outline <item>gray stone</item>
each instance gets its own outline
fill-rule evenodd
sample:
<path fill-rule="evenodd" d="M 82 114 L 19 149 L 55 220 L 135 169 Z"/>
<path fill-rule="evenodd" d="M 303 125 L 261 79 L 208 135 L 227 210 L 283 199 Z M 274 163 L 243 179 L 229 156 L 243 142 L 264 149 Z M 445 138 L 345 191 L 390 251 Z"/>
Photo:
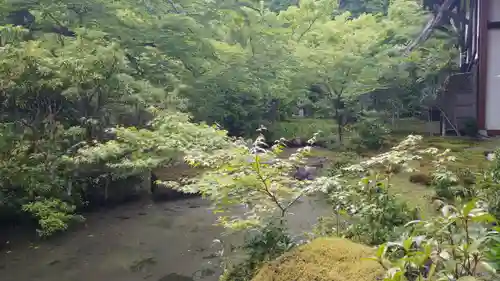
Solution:
<path fill-rule="evenodd" d="M 295 172 L 293 176 L 294 176 L 295 179 L 302 180 L 312 180 L 316 177 L 317 173 L 317 167 L 307 166 L 303 166 L 305 167 L 297 167 Z"/>

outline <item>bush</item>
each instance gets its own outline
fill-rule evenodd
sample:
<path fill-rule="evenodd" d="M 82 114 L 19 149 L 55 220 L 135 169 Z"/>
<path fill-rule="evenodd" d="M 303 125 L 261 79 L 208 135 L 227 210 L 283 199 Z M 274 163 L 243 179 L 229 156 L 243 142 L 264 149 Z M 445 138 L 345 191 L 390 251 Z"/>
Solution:
<path fill-rule="evenodd" d="M 338 174 L 342 169 L 348 166 L 356 163 L 360 161 L 360 156 L 357 154 L 353 152 L 346 151 L 344 152 L 338 152 L 332 160 L 331 158 L 331 164 L 329 168 L 329 175 L 333 176 Z"/>
<path fill-rule="evenodd" d="M 372 249 L 366 246 L 349 241 L 349 240 L 337 238 L 319 238 L 306 245 L 301 246 L 279 258 L 278 260 L 264 266 L 252 280 L 255 281 L 300 281 L 371 281 L 376 280 L 383 275 L 383 268 L 375 262 L 363 259 L 374 253 Z"/>
<path fill-rule="evenodd" d="M 58 199 L 50 198 L 52 199 L 43 199 L 39 201 L 31 202 L 23 206 L 23 210 L 32 214 L 37 218 L 40 227 L 37 231 L 41 237 L 49 236 L 57 232 L 65 230 L 68 228 L 68 223 L 75 221 L 79 221 L 83 220 L 83 217 L 74 214 L 75 207 L 64 202 Z"/>
<path fill-rule="evenodd" d="M 386 139 L 390 133 L 390 129 L 382 122 L 377 118 L 369 116 L 365 116 L 352 126 L 351 128 L 355 133 L 351 140 L 353 145 L 358 149 L 378 150 L 382 148 L 386 142 Z"/>
<path fill-rule="evenodd" d="M 277 223 L 271 223 L 260 229 L 255 229 L 249 232 L 245 239 L 244 244 L 242 248 L 247 255 L 247 259 L 243 262 L 232 267 L 228 267 L 219 281 L 243 281 L 250 280 L 255 274 L 257 269 L 261 266 L 263 262 L 274 260 L 287 251 L 291 249 L 294 245 L 284 226 Z"/>
<path fill-rule="evenodd" d="M 474 118 L 468 118 L 464 123 L 464 127 L 461 133 L 462 133 L 466 136 L 472 137 L 476 137 L 478 133 L 478 127 L 477 120 Z"/>
<path fill-rule="evenodd" d="M 296 143 L 300 145 L 305 145 L 307 140 L 317 132 L 321 132 L 316 139 L 316 144 L 325 147 L 332 147 L 335 142 L 336 136 L 336 124 L 334 120 L 326 119 L 320 119 L 296 118 L 285 121 L 276 122 L 268 126 L 269 134 L 266 138 L 269 141 L 274 141 L 283 138 L 289 141 L 297 140 L 302 143 Z"/>
<path fill-rule="evenodd" d="M 500 158 L 496 157 L 488 169 L 478 174 L 477 181 L 474 187 L 479 197 L 487 203 L 489 212 L 498 218 L 500 218 Z M 498 155 L 499 151 L 494 152 Z"/>
<path fill-rule="evenodd" d="M 339 225 L 330 229 L 328 234 L 342 235 L 370 245 L 378 245 L 397 235 L 400 229 L 407 221 L 418 218 L 418 211 L 410 208 L 403 202 L 397 199 L 395 195 L 390 191 L 391 187 L 390 178 L 395 171 L 402 171 L 408 168 L 409 162 L 415 159 L 416 144 L 421 141 L 421 137 L 411 136 L 387 152 L 363 161 L 356 165 L 352 165 L 343 169 L 347 176 L 347 181 L 338 176 L 334 176 L 321 182 L 322 189 L 329 192 L 330 200 L 334 207 L 334 215 L 338 223 L 342 218 L 349 223 L 341 229 Z"/>
<path fill-rule="evenodd" d="M 473 199 L 460 208 L 450 205 L 442 205 L 442 217 L 434 217 L 427 221 L 414 221 L 407 224 L 410 233 L 415 236 L 403 235 L 399 241 L 385 244 L 380 246 L 374 259 L 387 269 L 385 281 L 399 281 L 403 280 L 412 281 L 453 280 L 499 280 L 491 263 L 496 261 L 487 254 L 492 254 L 491 247 L 493 238 L 498 238 L 498 232 L 489 232 L 490 225 L 497 220 L 483 208 L 484 204 Z"/>
<path fill-rule="evenodd" d="M 330 201 L 334 208 L 334 212 L 331 217 L 322 218 L 318 224 L 316 230 L 321 235 L 332 235 L 345 237 L 355 241 L 370 245 L 379 245 L 400 234 L 399 229 L 408 221 L 417 218 L 418 214 L 404 203 L 398 200 L 394 195 L 389 192 L 391 186 L 387 184 L 387 179 L 377 179 L 377 176 L 362 178 L 357 185 L 329 185 L 327 189 L 329 193 Z"/>

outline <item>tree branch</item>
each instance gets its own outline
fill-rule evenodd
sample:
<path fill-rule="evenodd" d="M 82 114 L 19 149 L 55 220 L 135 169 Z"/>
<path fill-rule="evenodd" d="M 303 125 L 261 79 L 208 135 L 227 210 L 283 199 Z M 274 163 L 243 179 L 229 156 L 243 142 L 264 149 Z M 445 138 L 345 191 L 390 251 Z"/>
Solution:
<path fill-rule="evenodd" d="M 441 21 L 443 17 L 444 12 L 449 10 L 451 6 L 456 0 L 445 0 L 438 10 L 438 12 L 432 17 L 431 17 L 422 31 L 416 39 L 407 47 L 405 51 L 405 55 L 407 55 L 421 43 L 426 41 L 430 36 L 433 32 L 434 30 Z"/>
<path fill-rule="evenodd" d="M 300 42 L 304 35 L 308 33 L 311 29 L 314 24 L 319 18 L 320 17 L 319 15 L 317 16 L 311 21 L 309 25 L 304 32 L 300 34 L 299 39 L 298 37 L 297 42 Z"/>

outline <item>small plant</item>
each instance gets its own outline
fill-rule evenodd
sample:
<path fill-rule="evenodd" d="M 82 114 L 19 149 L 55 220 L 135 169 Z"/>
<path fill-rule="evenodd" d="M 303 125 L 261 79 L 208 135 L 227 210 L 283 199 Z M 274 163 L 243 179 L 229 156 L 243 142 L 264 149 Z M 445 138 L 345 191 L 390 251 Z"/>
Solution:
<path fill-rule="evenodd" d="M 23 210 L 34 215 L 38 222 L 40 229 L 37 229 L 38 234 L 42 237 L 46 237 L 54 234 L 57 232 L 66 230 L 70 222 L 82 221 L 84 217 L 74 214 L 75 207 L 58 199 L 42 199 L 42 200 L 31 202 L 23 206 Z"/>
<path fill-rule="evenodd" d="M 371 158 L 358 164 L 343 168 L 345 174 L 340 174 L 334 177 L 318 180 L 318 184 L 325 185 L 324 189 L 329 191 L 330 199 L 334 207 L 334 216 L 331 220 L 337 223 L 333 224 L 328 219 L 322 220 L 329 225 L 317 226 L 326 234 L 340 235 L 372 245 L 376 245 L 384 242 L 393 237 L 404 224 L 418 215 L 416 211 L 412 211 L 405 203 L 398 201 L 396 197 L 389 192 L 391 185 L 390 180 L 395 171 L 410 170 L 409 161 L 419 158 L 414 153 L 421 138 L 416 136 L 410 136 L 390 151 Z"/>
<path fill-rule="evenodd" d="M 488 259 L 488 248 L 490 241 L 497 233 L 488 227 L 497 220 L 483 208 L 484 204 L 476 200 L 472 200 L 459 208 L 449 205 L 445 205 L 441 208 L 442 216 L 433 218 L 428 221 L 413 221 L 407 224 L 410 235 L 404 235 L 399 242 L 385 243 L 379 247 L 376 256 L 372 258 L 380 263 L 387 271 L 385 281 L 396 281 L 485 280 L 492 280 L 496 273 Z"/>
<path fill-rule="evenodd" d="M 477 120 L 474 118 L 470 118 L 466 120 L 465 120 L 464 124 L 463 133 L 465 136 L 473 137 L 476 137 L 478 133 L 479 128 L 478 127 Z"/>
<path fill-rule="evenodd" d="M 295 246 L 285 227 L 279 222 L 272 222 L 259 229 L 254 229 L 247 233 L 243 246 L 241 248 L 246 253 L 246 258 L 244 262 L 234 265 L 226 264 L 223 276 L 219 279 L 222 281 L 246 281 L 251 279 L 264 262 L 271 261 L 275 259 Z"/>
<path fill-rule="evenodd" d="M 479 195 L 476 195 L 488 204 L 489 212 L 498 218 L 500 215 L 500 161 L 499 157 L 495 157 L 489 168 L 485 170 L 478 173 L 476 182 L 474 186 L 474 190 Z M 495 153 L 497 156 L 500 151 L 496 151 Z"/>
<path fill-rule="evenodd" d="M 377 245 L 386 241 L 394 236 L 394 233 L 398 233 L 398 228 L 402 227 L 407 221 L 413 219 L 417 214 L 413 212 L 405 203 L 397 200 L 397 198 L 389 193 L 390 186 L 385 179 L 378 179 L 375 177 L 364 177 L 356 185 L 338 185 L 329 189 L 330 201 L 334 207 L 333 216 L 330 220 L 323 218 L 322 222 L 318 225 L 317 230 L 321 229 L 320 234 L 333 235 L 345 237 L 371 245 Z"/>
<path fill-rule="evenodd" d="M 334 176 L 342 173 L 344 168 L 354 164 L 359 161 L 359 155 L 356 153 L 347 151 L 343 151 L 336 154 L 336 156 L 332 161 L 332 163 L 329 168 L 330 168 L 329 173 L 330 176 Z"/>
<path fill-rule="evenodd" d="M 215 211 L 220 214 L 219 220 L 221 224 L 230 229 L 239 230 L 260 226 L 275 217 L 284 222 L 289 208 L 302 197 L 315 191 L 314 187 L 306 182 L 295 179 L 291 176 L 296 167 L 305 165 L 305 157 L 309 154 L 312 147 L 308 146 L 299 149 L 287 159 L 281 159 L 279 156 L 284 147 L 281 140 L 269 149 L 266 149 L 267 145 L 262 134 L 255 141 L 250 149 L 244 142 L 236 141 L 231 148 L 215 151 L 211 157 L 199 159 L 191 156 L 186 157 L 186 161 L 193 165 L 207 165 L 214 169 L 202 175 L 195 184 L 187 185 L 180 187 L 183 191 L 191 193 L 198 192 L 212 199 Z M 244 207 L 246 211 L 244 215 L 229 217 L 223 213 L 236 206 Z M 309 141 L 310 145 L 316 141 L 314 137 Z"/>
<path fill-rule="evenodd" d="M 232 265 L 227 262 L 227 257 L 223 257 L 225 273 L 221 280 L 242 281 L 250 280 L 258 267 L 264 262 L 274 259 L 293 246 L 287 231 L 286 219 L 289 209 L 303 197 L 317 190 L 316 186 L 310 185 L 306 182 L 295 179 L 292 174 L 296 167 L 305 165 L 305 157 L 309 155 L 315 136 L 308 142 L 309 146 L 299 149 L 286 160 L 279 157 L 284 147 L 283 140 L 278 141 L 272 147 L 268 148 L 262 133 L 265 128 L 257 130 L 261 133 L 249 148 L 245 142 L 237 140 L 228 149 L 215 150 L 211 156 L 205 155 L 199 159 L 194 155 L 187 155 L 186 160 L 193 165 L 206 165 L 212 168 L 200 177 L 196 183 L 179 187 L 183 192 L 198 192 L 212 200 L 215 213 L 219 214 L 219 223 L 229 231 L 239 231 L 244 230 L 252 235 L 248 236 L 243 246 L 238 248 L 246 257 L 244 262 Z M 244 208 L 243 214 L 234 215 L 234 207 Z M 232 216 L 227 215 L 230 211 Z"/>
<path fill-rule="evenodd" d="M 422 152 L 433 157 L 432 163 L 433 171 L 431 174 L 432 178 L 432 182 L 431 185 L 435 190 L 438 197 L 450 200 L 452 200 L 459 195 L 461 188 L 459 185 L 459 179 L 456 173 L 449 168 L 449 163 L 454 161 L 457 159 L 453 156 L 450 156 L 451 150 L 449 149 L 442 151 L 436 148 L 429 148 Z"/>
<path fill-rule="evenodd" d="M 500 235 L 498 234 L 496 235 L 492 235 L 491 238 L 491 244 L 489 245 L 489 249 L 486 254 L 489 261 L 492 266 L 498 272 L 500 272 Z M 498 228 L 495 228 L 497 232 L 500 231 L 500 228 L 496 227 Z"/>

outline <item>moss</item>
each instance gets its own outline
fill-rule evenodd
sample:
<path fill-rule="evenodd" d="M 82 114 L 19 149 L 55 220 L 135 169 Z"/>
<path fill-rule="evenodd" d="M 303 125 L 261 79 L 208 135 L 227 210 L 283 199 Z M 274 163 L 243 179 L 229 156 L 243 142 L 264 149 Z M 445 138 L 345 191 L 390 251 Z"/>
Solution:
<path fill-rule="evenodd" d="M 416 119 L 410 118 L 402 118 L 397 120 L 392 128 L 394 134 L 402 135 L 413 134 L 425 134 L 427 130 L 426 127 L 428 126 L 426 125 L 427 121 L 423 120 Z"/>
<path fill-rule="evenodd" d="M 334 238 L 319 238 L 286 254 L 277 260 L 264 266 L 252 280 L 255 281 L 316 281 L 371 281 L 376 280 L 383 276 L 384 270 L 377 262 L 365 259 L 374 255 L 374 250 L 366 246 L 354 243 L 346 239 Z"/>
<path fill-rule="evenodd" d="M 317 139 L 317 144 L 322 146 L 329 147 L 335 142 L 336 136 L 336 124 L 333 120 L 327 119 L 296 118 L 285 121 L 276 122 L 268 126 L 268 128 L 270 135 L 266 136 L 270 142 L 282 138 L 289 140 L 298 139 L 303 143 L 310 139 L 316 133 L 320 131 L 321 132 Z"/>
<path fill-rule="evenodd" d="M 409 176 L 409 181 L 413 183 L 416 183 L 428 186 L 431 185 L 432 181 L 432 177 L 427 174 L 423 173 L 416 173 L 418 174 L 413 174 Z"/>

